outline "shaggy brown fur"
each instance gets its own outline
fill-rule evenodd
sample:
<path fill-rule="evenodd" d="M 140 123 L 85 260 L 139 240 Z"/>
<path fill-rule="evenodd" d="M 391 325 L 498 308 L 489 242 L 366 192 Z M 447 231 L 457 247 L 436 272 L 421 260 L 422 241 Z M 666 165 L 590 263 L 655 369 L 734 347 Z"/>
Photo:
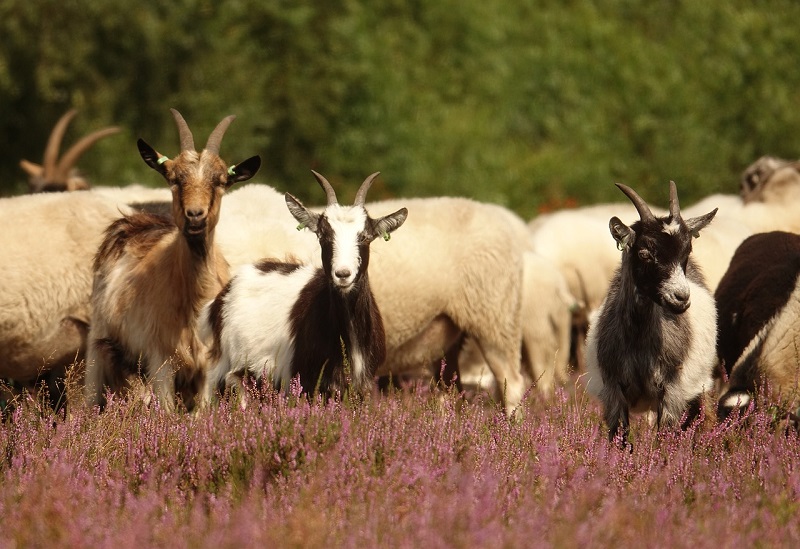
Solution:
<path fill-rule="evenodd" d="M 228 265 L 213 243 L 223 193 L 232 183 L 252 178 L 260 165 L 260 159 L 255 156 L 228 170 L 218 154 L 219 141 L 233 117 L 226 118 L 219 124 L 201 153 L 195 151 L 191 133 L 180 115 L 172 110 L 181 134 L 182 153 L 171 161 L 139 139 L 139 150 L 146 163 L 165 177 L 172 191 L 172 218 L 143 212 L 122 217 L 109 226 L 94 262 L 93 309 L 88 345 L 85 394 L 89 404 L 101 404 L 104 388 L 115 392 L 123 389 L 132 373 L 139 372 L 147 378 L 162 405 L 170 409 L 174 407 L 176 391 L 189 409 L 196 405 L 195 398 L 205 378 L 207 351 L 196 330 L 196 317 L 201 306 L 216 296 L 230 278 Z"/>

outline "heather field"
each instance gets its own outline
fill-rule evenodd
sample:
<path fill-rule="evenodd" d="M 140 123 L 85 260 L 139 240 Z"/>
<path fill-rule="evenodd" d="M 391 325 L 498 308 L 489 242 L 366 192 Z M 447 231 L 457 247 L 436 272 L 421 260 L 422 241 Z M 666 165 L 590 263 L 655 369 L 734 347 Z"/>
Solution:
<path fill-rule="evenodd" d="M 655 433 L 641 417 L 633 421 L 633 454 L 607 443 L 598 405 L 579 390 L 561 391 L 550 403 L 530 394 L 522 418 L 507 419 L 488 398 L 465 401 L 452 392 L 433 392 L 418 386 L 416 390 L 369 396 L 362 402 L 312 402 L 296 396 L 263 395 L 245 408 L 227 404 L 194 414 L 169 414 L 138 399 L 112 400 L 105 411 L 75 410 L 66 418 L 28 400 L 9 412 L 0 430 L 0 495 L 0 547 L 358 547 L 772 547 L 800 547 L 800 437 L 774 427 L 771 416 L 753 411 L 710 432 Z"/>

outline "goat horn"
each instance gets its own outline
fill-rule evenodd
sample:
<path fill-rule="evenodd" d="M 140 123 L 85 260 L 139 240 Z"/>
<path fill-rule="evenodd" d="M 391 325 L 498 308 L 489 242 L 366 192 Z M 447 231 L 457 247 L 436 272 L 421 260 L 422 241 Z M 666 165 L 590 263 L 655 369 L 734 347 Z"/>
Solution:
<path fill-rule="evenodd" d="M 311 170 L 313 174 L 325 192 L 327 197 L 327 205 L 337 204 L 338 202 L 335 192 L 328 180 L 316 171 Z"/>
<path fill-rule="evenodd" d="M 676 185 L 674 181 L 670 181 L 670 195 L 669 208 L 670 214 L 673 219 L 680 219 L 680 210 L 678 198 Z"/>
<path fill-rule="evenodd" d="M 639 214 L 641 220 L 651 220 L 655 218 L 646 202 L 631 188 L 621 183 L 616 183 L 616 185 L 631 201 Z"/>
<path fill-rule="evenodd" d="M 43 160 L 43 169 L 42 176 L 46 179 L 51 179 L 56 171 L 58 156 L 61 143 L 67 128 L 72 119 L 77 113 L 77 109 L 69 109 L 58 121 L 51 132 L 46 147 Z"/>
<path fill-rule="evenodd" d="M 24 159 L 21 159 L 19 164 L 22 169 L 31 177 L 37 177 L 41 175 L 43 168 L 39 165 Z"/>
<path fill-rule="evenodd" d="M 229 115 L 219 122 L 219 123 L 209 137 L 205 149 L 213 153 L 218 155 L 222 138 L 232 121 L 236 118 L 235 115 Z"/>
<path fill-rule="evenodd" d="M 108 127 L 94 132 L 85 136 L 76 143 L 67 151 L 59 162 L 56 170 L 51 179 L 55 182 L 66 181 L 70 170 L 77 162 L 82 155 L 93 145 L 102 138 L 118 133 L 121 129 L 117 127 Z"/>
<path fill-rule="evenodd" d="M 373 182 L 380 172 L 376 172 L 371 175 L 367 177 L 361 185 L 357 193 L 355 198 L 354 205 L 358 205 L 363 206 L 365 202 L 366 195 Z"/>
<path fill-rule="evenodd" d="M 181 152 L 186 151 L 195 151 L 193 136 L 185 120 L 179 112 L 176 109 L 172 108 L 170 110 L 172 113 L 177 126 L 179 130 L 181 148 Z"/>

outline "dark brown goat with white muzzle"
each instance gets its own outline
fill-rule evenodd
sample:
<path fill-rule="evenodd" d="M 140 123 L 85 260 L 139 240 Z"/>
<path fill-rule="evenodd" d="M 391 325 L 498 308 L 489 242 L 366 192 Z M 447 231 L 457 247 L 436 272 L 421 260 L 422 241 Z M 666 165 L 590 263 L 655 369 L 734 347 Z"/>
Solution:
<path fill-rule="evenodd" d="M 260 166 L 260 158 L 255 156 L 229 168 L 218 155 L 221 139 L 234 117 L 229 115 L 218 124 L 201 152 L 196 152 L 192 134 L 180 113 L 171 109 L 180 134 L 181 153 L 173 159 L 161 155 L 141 139 L 137 143 L 143 160 L 166 179 L 172 191 L 172 217 L 141 213 L 125 216 L 109 225 L 95 259 L 92 299 L 92 320 L 88 340 L 85 395 L 89 404 L 102 404 L 103 390 L 117 391 L 125 387 L 128 378 L 139 370 L 152 385 L 155 395 L 166 409 L 173 409 L 177 389 L 187 407 L 192 407 L 205 379 L 206 347 L 196 332 L 196 316 L 203 304 L 214 297 L 229 280 L 229 266 L 214 244 L 214 233 L 219 218 L 221 200 L 227 188 L 254 175 Z"/>
<path fill-rule="evenodd" d="M 625 441 L 629 424 L 629 412 L 655 412 L 658 427 L 677 424 L 684 415 L 686 424 L 695 418 L 713 385 L 712 374 L 715 366 L 716 316 L 715 302 L 690 254 L 692 249 L 692 237 L 711 222 L 717 211 L 685 220 L 681 217 L 675 183 L 671 181 L 669 216 L 656 217 L 645 202 L 629 186 L 617 185 L 636 207 L 641 219 L 628 227 L 615 216 L 610 221 L 611 233 L 622 252 L 621 263 L 612 280 L 607 297 L 590 319 L 586 354 L 589 392 L 600 398 L 612 441 L 619 433 Z"/>
<path fill-rule="evenodd" d="M 200 316 L 201 329 L 213 340 L 211 351 L 213 366 L 210 371 L 206 387 L 208 400 L 229 388 L 239 388 L 243 376 L 248 373 L 275 386 L 288 389 L 290 380 L 298 375 L 304 392 L 318 391 L 327 395 L 341 394 L 347 390 L 362 394 L 372 386 L 376 369 L 385 359 L 386 352 L 383 322 L 371 290 L 368 275 L 370 243 L 380 235 L 389 240 L 389 234 L 404 224 L 408 213 L 406 207 L 376 219 L 370 217 L 364 206 L 367 191 L 379 173 L 372 174 L 362 184 L 351 207 L 339 205 L 334 190 L 325 178 L 313 172 L 327 196 L 327 205 L 321 213 L 310 211 L 290 194 L 284 195 L 288 208 L 299 224 L 317 235 L 321 249 L 322 267 L 265 260 L 241 267 L 215 300 L 206 305 Z"/>

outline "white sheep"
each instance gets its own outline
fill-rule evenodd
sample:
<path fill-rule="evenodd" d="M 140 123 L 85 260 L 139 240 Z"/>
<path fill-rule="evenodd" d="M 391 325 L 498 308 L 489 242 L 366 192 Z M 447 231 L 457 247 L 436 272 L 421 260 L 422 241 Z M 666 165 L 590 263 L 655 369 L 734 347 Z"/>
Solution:
<path fill-rule="evenodd" d="M 582 305 L 571 295 L 564 275 L 550 261 L 532 252 L 524 252 L 523 257 L 523 273 L 521 305 L 523 372 L 543 395 L 550 395 L 557 385 L 565 383 L 569 377 L 572 321 L 574 312 Z M 458 354 L 457 365 L 461 383 L 466 386 L 480 387 L 496 397 L 501 396 L 501 388 L 497 386 L 479 350 L 472 339 L 466 339 L 462 353 Z"/>
<path fill-rule="evenodd" d="M 715 367 L 716 311 L 714 300 L 691 256 L 692 240 L 715 216 L 716 210 L 699 217 L 683 219 L 680 212 L 675 183 L 670 181 L 670 207 L 668 216 L 656 217 L 645 202 L 628 186 L 616 184 L 636 207 L 641 219 L 629 226 L 614 216 L 610 222 L 611 233 L 622 252 L 621 263 L 613 278 L 606 298 L 593 316 L 587 337 L 587 390 L 602 401 L 610 440 L 619 435 L 626 440 L 630 412 L 653 411 L 658 427 L 677 424 L 684 415 L 686 424 L 695 418 L 713 386 L 712 375 Z"/>
<path fill-rule="evenodd" d="M 206 388 L 207 400 L 230 388 L 239 388 L 244 374 L 249 373 L 278 387 L 289 388 L 291 379 L 297 376 L 304 391 L 329 395 L 342 394 L 347 390 L 362 394 L 371 388 L 377 366 L 385 359 L 385 338 L 381 315 L 370 288 L 370 243 L 381 235 L 388 241 L 390 234 L 402 225 L 408 215 L 405 208 L 379 218 L 371 218 L 363 205 L 367 192 L 378 173 L 373 174 L 362 183 L 352 206 L 341 206 L 329 182 L 317 172 L 312 172 L 328 197 L 327 206 L 320 214 L 310 211 L 288 192 L 284 199 L 294 218 L 318 237 L 322 267 L 266 260 L 243 266 L 214 300 L 204 307 L 200 315 L 201 328 L 213 342 L 210 349 L 213 365 L 209 373 Z"/>
<path fill-rule="evenodd" d="M 228 265 L 215 245 L 214 235 L 224 191 L 235 183 L 251 178 L 261 165 L 257 155 L 229 168 L 219 156 L 220 141 L 234 116 L 223 118 L 209 137 L 205 149 L 196 153 L 193 137 L 183 117 L 174 108 L 172 112 L 180 133 L 181 154 L 173 159 L 161 155 L 141 139 L 137 143 L 144 162 L 165 177 L 172 191 L 172 217 L 140 212 L 120 218 L 109 225 L 95 259 L 91 317 L 86 362 L 85 396 L 89 404 L 102 404 L 103 391 L 122 389 L 128 378 L 140 369 L 152 384 L 155 393 L 162 405 L 169 409 L 173 407 L 177 387 L 186 406 L 192 408 L 205 380 L 206 366 L 206 347 L 197 335 L 196 316 L 203 304 L 216 295 L 229 279 Z"/>
<path fill-rule="evenodd" d="M 127 206 L 90 192 L 37 194 L 0 199 L 0 235 L 4 260 L 0 264 L 0 273 L 3 283 L 0 293 L 0 377 L 11 378 L 25 385 L 52 370 L 60 371 L 82 357 L 90 321 L 91 263 L 102 238 L 103 228 L 123 214 L 133 213 Z"/>

